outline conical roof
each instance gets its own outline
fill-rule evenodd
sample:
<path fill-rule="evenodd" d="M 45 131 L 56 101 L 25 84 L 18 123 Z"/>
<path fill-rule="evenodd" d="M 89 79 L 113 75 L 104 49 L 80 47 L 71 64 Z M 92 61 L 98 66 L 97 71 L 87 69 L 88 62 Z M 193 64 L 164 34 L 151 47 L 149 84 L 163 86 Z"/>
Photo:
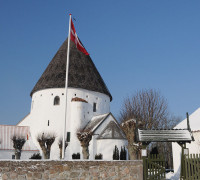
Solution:
<path fill-rule="evenodd" d="M 112 101 L 112 97 L 107 87 L 98 71 L 95 66 L 90 56 L 84 54 L 77 49 L 74 43 L 71 40 L 70 45 L 70 49 L 69 68 L 68 83 L 68 87 L 78 88 L 82 88 L 84 89 L 98 92 L 103 93 L 109 96 L 111 101 Z M 31 92 L 31 97 L 34 92 L 35 92 L 39 90 L 50 88 L 64 88 L 65 86 L 66 61 L 67 53 L 67 48 L 68 44 L 66 39 L 59 49 L 56 54 L 53 58 L 40 78 Z"/>

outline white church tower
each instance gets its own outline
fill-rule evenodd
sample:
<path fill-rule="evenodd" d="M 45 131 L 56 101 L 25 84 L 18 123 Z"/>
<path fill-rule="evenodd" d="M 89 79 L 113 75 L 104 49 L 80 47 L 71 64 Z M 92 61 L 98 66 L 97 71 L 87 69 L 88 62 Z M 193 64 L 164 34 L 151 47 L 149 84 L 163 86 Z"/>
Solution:
<path fill-rule="evenodd" d="M 78 50 L 73 42 L 71 40 L 70 45 L 69 72 L 67 101 L 67 117 L 66 132 L 70 132 L 70 141 L 68 146 L 66 149 L 66 156 L 70 161 L 73 153 L 82 153 L 80 143 L 76 136 L 77 130 L 90 128 L 93 133 L 93 137 L 90 144 L 90 159 L 94 159 L 95 154 L 99 153 L 103 154 L 104 159 L 111 160 L 114 147 L 116 144 L 119 148 L 127 144 L 124 134 L 116 120 L 110 112 L 110 102 L 112 101 L 112 97 L 107 87 L 91 59 L 90 56 L 84 54 Z M 56 136 L 56 140 L 53 144 L 51 150 L 51 159 L 59 159 L 59 152 L 58 141 L 62 138 L 65 115 L 65 103 L 66 99 L 65 95 L 65 80 L 66 66 L 67 44 L 67 39 L 59 49 L 36 84 L 31 93 L 32 100 L 30 113 L 16 125 L 21 126 L 30 126 L 31 135 L 36 146 L 40 149 L 37 139 L 38 134 L 45 133 L 54 133 Z M 102 140 L 106 141 L 106 144 L 109 144 L 109 148 L 105 149 Z M 106 132 L 106 128 L 109 129 L 107 134 L 99 136 L 102 132 Z"/>

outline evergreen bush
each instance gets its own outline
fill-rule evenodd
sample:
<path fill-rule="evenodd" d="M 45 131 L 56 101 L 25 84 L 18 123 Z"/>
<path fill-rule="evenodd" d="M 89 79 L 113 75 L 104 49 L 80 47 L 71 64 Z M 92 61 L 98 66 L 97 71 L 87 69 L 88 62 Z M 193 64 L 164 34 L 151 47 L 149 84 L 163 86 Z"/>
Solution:
<path fill-rule="evenodd" d="M 121 146 L 120 156 L 120 160 L 126 160 L 126 156 L 127 152 L 124 145 L 124 147 Z"/>
<path fill-rule="evenodd" d="M 115 146 L 115 147 L 113 151 L 113 160 L 119 160 L 119 151 L 116 145 Z"/>
<path fill-rule="evenodd" d="M 41 153 L 34 153 L 31 157 L 30 159 L 42 159 L 41 155 L 39 154 Z"/>
<path fill-rule="evenodd" d="M 75 154 L 74 152 L 72 155 L 72 159 L 80 159 L 80 153 Z"/>
<path fill-rule="evenodd" d="M 100 153 L 98 154 L 96 154 L 95 157 L 96 160 L 103 159 L 103 155 Z"/>
<path fill-rule="evenodd" d="M 155 155 L 153 154 L 158 155 L 159 154 L 157 146 L 156 146 L 152 148 L 150 152 L 150 155 Z"/>

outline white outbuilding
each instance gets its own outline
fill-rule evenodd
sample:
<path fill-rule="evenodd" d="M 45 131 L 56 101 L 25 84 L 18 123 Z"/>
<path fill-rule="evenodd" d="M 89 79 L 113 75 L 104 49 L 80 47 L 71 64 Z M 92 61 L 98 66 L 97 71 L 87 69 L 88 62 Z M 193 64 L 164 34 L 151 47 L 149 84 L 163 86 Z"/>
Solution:
<path fill-rule="evenodd" d="M 25 143 L 22 148 L 21 155 L 21 159 L 27 159 L 31 158 L 32 155 L 35 154 L 39 153 L 39 151 L 34 144 L 30 133 L 30 128 L 26 126 L 20 126 L 4 125 L 0 125 L 0 159 L 15 159 L 15 148 L 14 148 L 12 139 L 14 136 L 23 138 L 25 141 Z"/>
<path fill-rule="evenodd" d="M 200 152 L 200 108 L 197 109 L 197 110 L 192 113 L 189 117 L 189 120 L 190 126 L 194 139 L 195 140 L 190 143 L 186 143 L 186 148 L 190 149 L 189 150 L 189 154 L 199 154 Z M 180 175 L 181 154 L 181 147 L 176 143 L 172 143 L 173 156 L 174 172 L 174 177 L 175 177 L 178 179 Z M 187 118 L 186 118 L 174 127 L 174 129 L 187 129 Z"/>
<path fill-rule="evenodd" d="M 112 160 L 112 156 L 115 145 L 120 149 L 122 147 L 127 145 L 127 140 L 123 132 L 118 123 L 110 111 L 110 102 L 112 101 L 112 97 L 107 87 L 89 55 L 85 55 L 76 48 L 75 44 L 71 40 L 70 47 L 69 69 L 67 102 L 67 111 L 66 134 L 70 135 L 70 141 L 66 150 L 66 159 L 71 160 L 73 153 L 80 153 L 81 155 L 82 149 L 80 143 L 77 137 L 77 130 L 90 130 L 93 134 L 89 147 L 89 152 L 90 154 L 89 159 L 94 159 L 95 155 L 101 153 L 103 156 L 103 160 Z M 59 49 L 51 61 L 31 92 L 31 96 L 32 100 L 30 113 L 16 125 L 21 126 L 29 126 L 32 138 L 35 145 L 40 149 L 37 139 L 38 134 L 45 133 L 52 133 L 56 135 L 56 139 L 51 148 L 51 159 L 59 159 L 59 150 L 58 141 L 62 138 L 65 118 L 65 104 L 66 100 L 65 81 L 66 66 L 67 46 L 67 39 Z"/>

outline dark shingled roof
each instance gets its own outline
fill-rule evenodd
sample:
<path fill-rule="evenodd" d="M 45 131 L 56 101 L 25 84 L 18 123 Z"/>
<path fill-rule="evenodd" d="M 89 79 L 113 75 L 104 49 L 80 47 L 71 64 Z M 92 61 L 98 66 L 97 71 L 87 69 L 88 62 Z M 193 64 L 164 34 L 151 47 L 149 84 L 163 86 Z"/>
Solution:
<path fill-rule="evenodd" d="M 69 74 L 68 87 L 81 88 L 106 94 L 110 97 L 110 101 L 112 101 L 112 97 L 107 87 L 98 71 L 95 66 L 91 58 L 78 50 L 73 42 L 71 40 L 70 45 L 70 53 L 69 70 Z M 31 97 L 34 92 L 35 92 L 39 90 L 50 88 L 64 88 L 65 86 L 66 61 L 67 51 L 67 40 L 65 40 L 61 47 L 59 49 L 56 54 L 53 58 L 40 78 L 31 92 Z"/>

